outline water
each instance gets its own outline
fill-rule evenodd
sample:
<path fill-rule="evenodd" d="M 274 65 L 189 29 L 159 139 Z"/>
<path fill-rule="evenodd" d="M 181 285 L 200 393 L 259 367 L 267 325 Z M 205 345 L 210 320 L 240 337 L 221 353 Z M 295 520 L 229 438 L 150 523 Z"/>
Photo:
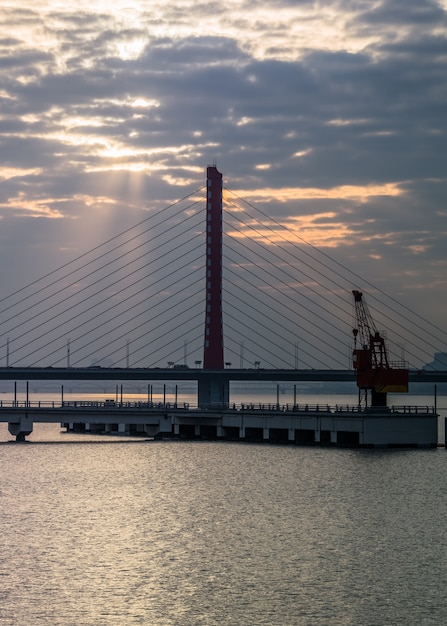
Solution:
<path fill-rule="evenodd" d="M 4 424 L 0 429 L 1 484 L 0 625 L 42 624 L 54 626 L 143 625 L 165 626 L 228 625 L 437 625 L 447 623 L 447 581 L 445 523 L 447 518 L 446 451 L 442 448 L 431 450 L 348 450 L 234 443 L 192 442 L 149 442 L 139 439 L 67 434 L 54 425 L 37 425 L 27 444 L 13 444 Z"/>

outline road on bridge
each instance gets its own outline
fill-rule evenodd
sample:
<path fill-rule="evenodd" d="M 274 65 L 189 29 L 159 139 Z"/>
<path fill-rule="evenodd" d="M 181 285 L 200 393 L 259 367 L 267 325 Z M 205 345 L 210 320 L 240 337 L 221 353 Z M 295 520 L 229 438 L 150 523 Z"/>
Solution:
<path fill-rule="evenodd" d="M 67 368 L 37 367 L 5 367 L 0 369 L 0 380 L 53 380 L 57 381 L 70 380 L 145 380 L 149 381 L 170 380 L 194 380 L 200 383 L 212 379 L 224 382 L 235 381 L 251 381 L 274 382 L 279 381 L 314 382 L 355 382 L 355 370 L 303 369 L 240 369 L 208 370 L 184 367 L 176 368 L 114 368 L 92 367 Z M 447 371 L 410 370 L 409 378 L 411 383 L 447 383 Z"/>

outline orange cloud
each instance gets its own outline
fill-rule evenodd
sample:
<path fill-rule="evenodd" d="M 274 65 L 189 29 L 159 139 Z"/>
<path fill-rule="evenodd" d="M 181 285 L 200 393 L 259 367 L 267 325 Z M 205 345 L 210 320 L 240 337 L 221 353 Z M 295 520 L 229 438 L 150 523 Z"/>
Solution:
<path fill-rule="evenodd" d="M 386 183 L 384 184 L 373 184 L 360 186 L 350 185 L 345 185 L 329 188 L 303 188 L 299 187 L 273 188 L 265 188 L 254 190 L 231 190 L 235 195 L 251 202 L 267 201 L 286 202 L 294 200 L 309 199 L 354 199 L 364 201 L 372 197 L 383 196 L 395 197 L 401 195 L 405 192 L 399 187 L 399 183 Z"/>
<path fill-rule="evenodd" d="M 302 246 L 304 241 L 316 246 L 336 247 L 341 241 L 345 242 L 354 236 L 354 232 L 342 221 L 332 221 L 336 213 L 326 212 L 311 215 L 290 217 L 283 221 L 284 229 L 279 225 L 274 230 L 270 224 L 263 225 L 256 222 L 242 226 L 240 230 L 234 231 L 230 230 L 228 234 L 232 237 L 240 239 L 247 237 L 266 243 L 279 244 L 286 242 Z"/>

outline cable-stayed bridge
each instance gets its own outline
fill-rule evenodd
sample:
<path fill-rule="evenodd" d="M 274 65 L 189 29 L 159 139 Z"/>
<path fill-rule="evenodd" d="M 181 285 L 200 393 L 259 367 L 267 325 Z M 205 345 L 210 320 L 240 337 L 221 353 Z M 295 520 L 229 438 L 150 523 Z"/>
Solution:
<path fill-rule="evenodd" d="M 0 298 L 0 360 L 5 368 L 85 368 L 89 367 L 122 368 L 171 368 L 180 364 L 199 369 L 203 364 L 207 259 L 206 254 L 205 186 L 165 207 L 151 211 L 141 222 L 88 250 L 51 272 Z M 351 366 L 353 316 L 351 288 L 366 290 L 369 307 L 379 328 L 387 329 L 391 358 L 407 360 L 411 369 L 419 370 L 446 346 L 446 333 L 357 275 L 354 271 L 299 238 L 299 234 L 276 222 L 225 187 L 223 216 L 222 297 L 225 367 L 236 369 L 350 370 Z"/>
<path fill-rule="evenodd" d="M 168 206 L 152 211 L 142 221 L 0 299 L 0 379 L 71 378 L 140 378 L 150 370 L 153 378 L 200 378 L 204 360 L 204 325 L 209 274 L 207 250 L 210 227 L 205 218 L 207 188 L 203 186 Z M 420 371 L 426 363 L 421 377 L 428 380 L 444 380 L 429 364 L 447 340 L 445 332 L 378 289 L 332 258 L 301 239 L 298 233 L 275 221 L 225 187 L 223 195 L 220 289 L 224 358 L 218 369 L 231 369 L 235 379 L 262 378 L 270 371 L 272 379 L 323 380 L 352 379 L 351 366 L 353 314 L 351 287 L 367 289 L 369 305 L 379 327 L 388 331 L 391 358 L 409 361 L 410 370 Z"/>
<path fill-rule="evenodd" d="M 228 409 L 230 381 L 354 381 L 351 364 L 353 313 L 351 290 L 365 281 L 331 257 L 303 241 L 298 233 L 275 221 L 222 186 L 222 176 L 214 166 L 207 169 L 207 185 L 161 209 L 148 212 L 148 216 L 133 227 L 110 238 L 0 300 L 0 348 L 4 356 L 4 367 L 0 367 L 0 380 L 196 380 L 198 385 L 198 408 Z M 393 338 L 389 355 L 414 363 L 410 378 L 414 382 L 447 382 L 446 372 L 429 366 L 422 371 L 419 363 L 429 363 L 444 342 L 446 333 L 373 286 L 366 283 L 374 298 L 369 307 Z M 10 432 L 26 433 L 32 407 L 26 399 L 25 413 L 18 423 L 3 410 L 3 418 L 10 422 Z"/>

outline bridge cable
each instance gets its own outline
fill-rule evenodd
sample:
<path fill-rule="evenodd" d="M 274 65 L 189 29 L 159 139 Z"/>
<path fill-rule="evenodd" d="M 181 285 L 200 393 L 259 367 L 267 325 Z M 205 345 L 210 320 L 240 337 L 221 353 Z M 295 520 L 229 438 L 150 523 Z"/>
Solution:
<path fill-rule="evenodd" d="M 110 243 L 139 226 L 145 223 L 149 220 L 163 213 L 169 209 L 179 204 L 186 199 L 204 190 L 205 186 L 202 186 L 186 195 L 182 198 L 166 206 L 155 214 L 150 215 L 144 219 L 118 234 L 92 248 L 57 268 L 51 271 L 28 284 L 0 299 L 0 303 L 12 297 L 33 286 L 74 263 L 102 247 Z"/>

